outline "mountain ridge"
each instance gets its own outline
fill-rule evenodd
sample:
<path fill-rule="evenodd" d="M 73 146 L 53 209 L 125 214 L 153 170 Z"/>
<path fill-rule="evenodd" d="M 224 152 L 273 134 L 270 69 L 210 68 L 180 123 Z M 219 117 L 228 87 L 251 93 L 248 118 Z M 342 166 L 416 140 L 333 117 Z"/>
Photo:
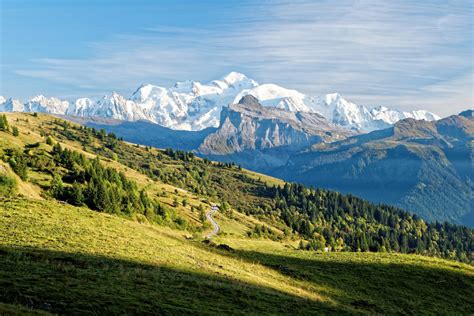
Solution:
<path fill-rule="evenodd" d="M 254 95 L 264 107 L 275 107 L 294 112 L 308 112 L 321 114 L 333 123 L 355 131 L 371 131 L 388 127 L 400 119 L 407 118 L 425 119 L 430 121 L 440 119 L 436 114 L 423 110 L 405 112 L 392 109 L 382 106 L 371 108 L 349 102 L 337 93 L 328 94 L 320 97 L 312 97 L 295 90 L 289 89 L 270 83 L 261 84 L 243 74 L 234 71 L 218 79 L 204 84 L 196 81 L 184 81 L 175 83 L 172 87 L 168 88 L 148 84 L 144 84 L 138 87 L 129 98 L 123 96 L 115 92 L 100 98 L 86 98 L 82 97 L 70 102 L 54 98 L 47 98 L 42 95 L 37 96 L 22 105 L 7 106 L 5 98 L 0 98 L 0 110 L 9 112 L 13 111 L 38 112 L 75 116 L 112 118 L 127 121 L 136 121 L 143 120 L 152 122 L 172 129 L 197 131 L 210 127 L 218 127 L 221 110 L 229 104 L 235 104 L 246 95 Z"/>
<path fill-rule="evenodd" d="M 251 95 L 246 95 L 236 104 L 232 104 L 222 109 L 219 128 L 205 138 L 197 150 L 199 154 L 210 156 L 219 160 L 219 156 L 234 154 L 235 162 L 240 163 L 242 153 L 248 152 L 253 154 L 253 161 L 258 162 L 259 168 L 265 168 L 283 164 L 290 155 L 315 143 L 334 141 L 349 136 L 350 132 L 329 122 L 321 114 L 308 112 L 292 112 L 278 108 L 262 106 L 258 99 Z"/>
<path fill-rule="evenodd" d="M 474 135 L 474 119 L 458 115 L 454 115 L 435 122 L 418 121 L 413 119 L 406 119 L 398 122 L 391 128 L 362 135 L 353 136 L 341 141 L 328 144 L 320 143 L 290 157 L 286 166 L 275 170 L 272 175 L 281 177 L 287 180 L 334 189 L 343 192 L 349 192 L 376 202 L 384 202 L 408 209 L 429 220 L 444 220 L 474 226 L 474 149 L 473 145 Z"/>

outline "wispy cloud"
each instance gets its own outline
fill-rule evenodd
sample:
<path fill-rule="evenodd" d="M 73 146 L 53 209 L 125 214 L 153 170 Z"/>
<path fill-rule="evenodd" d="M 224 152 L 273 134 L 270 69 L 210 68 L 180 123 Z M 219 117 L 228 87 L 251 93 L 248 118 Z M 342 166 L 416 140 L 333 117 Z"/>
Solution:
<path fill-rule="evenodd" d="M 430 2 L 402 1 L 347 0 L 341 1 L 271 1 L 248 7 L 225 24 L 201 29 L 183 27 L 151 26 L 139 34 L 120 34 L 106 42 L 91 43 L 92 57 L 80 59 L 35 59 L 29 67 L 14 70 L 16 74 L 43 79 L 77 88 L 79 94 L 95 93 L 114 89 L 129 93 L 139 84 L 145 82 L 168 85 L 177 80 L 192 79 L 207 81 L 235 68 L 262 82 L 272 81 L 314 95 L 336 91 L 359 103 L 370 105 L 386 104 L 406 109 L 424 107 L 444 115 L 458 111 L 474 103 L 473 92 L 473 7 L 470 1 L 436 1 Z"/>

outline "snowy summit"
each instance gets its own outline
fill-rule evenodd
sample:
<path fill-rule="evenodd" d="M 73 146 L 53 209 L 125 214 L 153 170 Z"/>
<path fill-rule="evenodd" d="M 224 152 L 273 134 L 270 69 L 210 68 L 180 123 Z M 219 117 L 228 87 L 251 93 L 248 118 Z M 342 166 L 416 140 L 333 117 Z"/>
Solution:
<path fill-rule="evenodd" d="M 337 93 L 333 93 L 318 97 L 312 97 L 295 90 L 285 88 L 272 83 L 260 84 L 241 73 L 231 72 L 219 79 L 204 84 L 196 81 L 185 81 L 175 83 L 172 87 L 168 88 L 147 84 L 142 85 L 128 98 L 115 92 L 98 99 L 80 98 L 72 102 L 64 101 L 54 98 L 48 98 L 40 95 L 23 104 L 16 100 L 0 98 L 0 111 L 10 112 L 15 111 L 40 112 L 85 117 L 97 117 L 110 118 L 127 121 L 146 120 L 172 129 L 197 131 L 210 127 L 218 127 L 221 109 L 231 103 L 237 103 L 244 95 L 251 95 L 257 98 L 262 105 L 268 107 L 275 107 L 294 112 L 303 112 L 320 113 L 333 123 L 356 131 L 370 131 L 385 128 L 404 118 L 412 118 L 430 121 L 440 119 L 437 115 L 423 110 L 404 112 L 384 107 L 369 108 L 349 102 Z"/>

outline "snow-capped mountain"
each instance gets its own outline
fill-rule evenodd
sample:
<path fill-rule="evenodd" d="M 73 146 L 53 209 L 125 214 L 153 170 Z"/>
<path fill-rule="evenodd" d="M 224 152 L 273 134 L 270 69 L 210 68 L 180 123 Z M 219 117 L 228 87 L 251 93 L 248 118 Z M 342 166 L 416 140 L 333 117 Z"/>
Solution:
<path fill-rule="evenodd" d="M 240 73 L 232 72 L 219 79 L 204 84 L 194 81 L 177 82 L 173 87 L 167 88 L 146 84 L 141 86 L 128 98 L 115 93 L 96 99 L 80 98 L 72 102 L 62 101 L 56 98 L 47 98 L 41 95 L 36 97 L 25 103 L 23 108 L 18 104 L 12 105 L 13 100 L 9 103 L 4 98 L 0 99 L 0 111 L 17 111 L 40 112 L 85 117 L 101 117 L 129 121 L 145 120 L 178 130 L 200 130 L 210 127 L 218 127 L 221 109 L 225 106 L 237 103 L 244 95 L 251 95 L 257 98 L 264 107 L 275 107 L 289 111 L 296 112 L 320 113 L 333 123 L 351 129 L 359 131 L 370 131 L 385 128 L 404 118 L 424 119 L 430 121 L 440 119 L 435 114 L 422 110 L 410 112 L 404 112 L 384 107 L 370 108 L 349 102 L 336 93 L 325 95 L 321 97 L 311 97 L 295 90 L 288 89 L 274 84 L 260 84 Z"/>
<path fill-rule="evenodd" d="M 112 118 L 125 121 L 149 120 L 149 116 L 145 115 L 143 109 L 137 105 L 134 101 L 127 99 L 114 91 L 110 96 L 107 95 L 95 100 L 87 98 L 83 98 L 77 99 L 74 103 L 69 106 L 64 114 L 72 116 L 89 117 L 99 117 Z"/>
<path fill-rule="evenodd" d="M 171 89 L 147 84 L 141 86 L 127 99 L 114 92 L 111 96 L 105 96 L 101 99 L 94 100 L 85 98 L 78 99 L 67 109 L 66 115 L 83 116 L 94 116 L 111 118 L 128 121 L 147 120 L 173 129 L 186 130 L 201 130 L 207 127 L 217 127 L 219 123 L 220 112 L 222 108 L 232 102 L 237 94 L 243 90 L 258 86 L 256 82 L 239 73 L 232 72 L 218 80 L 214 80 L 207 84 L 191 81 L 177 82 Z"/>
<path fill-rule="evenodd" d="M 382 106 L 370 109 L 362 105 L 358 105 L 348 101 L 336 93 L 329 94 L 316 98 L 305 95 L 295 90 L 291 90 L 272 84 L 263 84 L 251 89 L 244 90 L 236 96 L 233 103 L 237 103 L 243 96 L 249 94 L 257 98 L 263 106 L 268 106 L 275 107 L 291 111 L 312 112 L 319 113 L 326 117 L 331 123 L 358 131 L 371 131 L 386 128 L 402 119 L 409 118 L 431 121 L 440 119 L 440 117 L 430 112 L 424 110 L 420 110 L 409 112 L 404 112 L 388 108 Z"/>
<path fill-rule="evenodd" d="M 0 96 L 0 112 L 20 112 L 24 111 L 24 106 L 19 100 L 13 99 L 12 98 L 6 99 L 2 96 Z"/>
<path fill-rule="evenodd" d="M 424 110 L 417 110 L 409 112 L 404 112 L 391 109 L 383 106 L 378 106 L 380 107 L 372 108 L 370 112 L 375 121 L 382 121 L 390 125 L 394 124 L 398 121 L 407 118 L 412 118 L 418 120 L 434 121 L 440 119 L 440 117 L 428 111 Z"/>
<path fill-rule="evenodd" d="M 25 106 L 23 111 L 28 112 L 41 112 L 55 114 L 65 114 L 69 106 L 69 101 L 63 101 L 59 99 L 54 97 L 48 98 L 42 95 L 38 95 L 23 105 Z"/>

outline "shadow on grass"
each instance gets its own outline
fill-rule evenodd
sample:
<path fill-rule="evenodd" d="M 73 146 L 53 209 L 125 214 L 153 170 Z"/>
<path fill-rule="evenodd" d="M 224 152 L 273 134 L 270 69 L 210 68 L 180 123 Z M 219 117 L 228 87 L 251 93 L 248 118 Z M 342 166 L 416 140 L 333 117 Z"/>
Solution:
<path fill-rule="evenodd" d="M 250 262 L 262 264 L 294 279 L 307 282 L 319 293 L 330 298 L 342 306 L 355 309 L 362 312 L 388 314 L 446 314 L 469 315 L 474 314 L 474 275 L 432 265 L 413 264 L 406 262 L 397 262 L 398 257 L 394 256 L 391 263 L 376 262 L 376 254 L 367 254 L 367 260 L 356 259 L 355 254 L 344 253 L 340 254 L 315 254 L 310 258 L 264 253 L 253 251 L 235 250 L 231 251 L 215 250 L 220 253 L 246 260 Z"/>
<path fill-rule="evenodd" d="M 183 271 L 168 267 L 143 264 L 125 260 L 113 259 L 106 257 L 29 248 L 0 247 L 0 302 L 7 304 L 14 304 L 61 314 L 296 314 L 347 313 L 346 309 L 340 309 L 328 304 L 305 299 L 265 287 L 261 287 L 231 279 L 225 276 L 213 275 L 190 271 Z"/>

